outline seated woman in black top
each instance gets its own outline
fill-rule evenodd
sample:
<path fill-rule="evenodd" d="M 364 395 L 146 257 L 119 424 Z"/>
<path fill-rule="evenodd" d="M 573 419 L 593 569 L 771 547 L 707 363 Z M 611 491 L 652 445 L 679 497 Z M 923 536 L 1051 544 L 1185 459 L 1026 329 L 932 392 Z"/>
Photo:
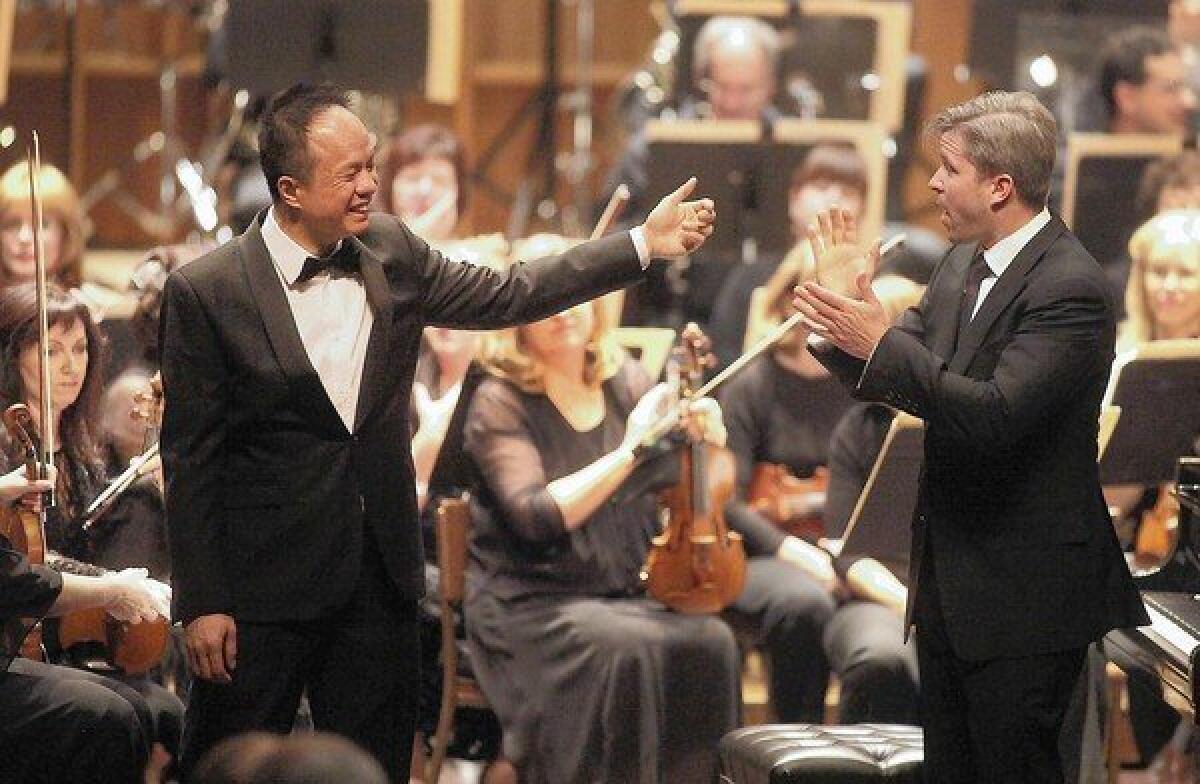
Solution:
<path fill-rule="evenodd" d="M 56 554 L 87 563 L 97 563 L 91 533 L 81 525 L 83 511 L 106 483 L 105 470 L 97 439 L 99 394 L 103 383 L 103 341 L 87 307 L 73 295 L 53 285 L 48 296 L 52 390 L 51 410 L 55 420 L 56 505 L 47 510 L 45 530 L 47 548 Z M 0 409 L 16 403 L 27 403 L 34 417 L 35 428 L 40 431 L 37 334 L 37 300 L 34 284 L 19 284 L 0 290 L 0 345 L 6 348 L 0 364 Z M 153 710 L 155 737 L 173 757 L 179 749 L 184 708 L 179 698 L 147 677 L 109 673 L 142 694 Z M 6 439 L 0 442 L 0 470 L 10 470 L 23 464 L 21 450 Z M 67 664 L 70 652 L 57 649 L 53 625 L 48 630 L 47 641 L 51 657 Z"/>
<path fill-rule="evenodd" d="M 738 659 L 732 632 L 718 617 L 677 615 L 643 594 L 639 577 L 656 524 L 655 500 L 647 494 L 616 504 L 610 499 L 634 467 L 634 448 L 659 420 L 666 387 L 652 388 L 640 366 L 617 350 L 602 307 L 588 302 L 532 325 L 485 337 L 485 364 L 498 377 L 486 379 L 476 392 L 465 427 L 466 450 L 478 468 L 481 483 L 474 518 L 465 613 L 475 672 L 502 725 L 505 756 L 515 764 L 522 782 L 697 782 L 714 780 L 718 739 L 735 726 L 738 702 Z M 705 405 L 708 432 L 722 437 L 715 405 Z"/>

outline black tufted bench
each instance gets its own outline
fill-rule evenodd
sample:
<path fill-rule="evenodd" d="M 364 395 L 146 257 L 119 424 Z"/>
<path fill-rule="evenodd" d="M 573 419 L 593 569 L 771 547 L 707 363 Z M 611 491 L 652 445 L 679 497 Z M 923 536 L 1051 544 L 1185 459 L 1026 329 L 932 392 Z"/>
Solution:
<path fill-rule="evenodd" d="M 727 734 L 720 743 L 721 784 L 866 784 L 870 782 L 889 782 L 893 784 L 919 784 L 922 779 L 923 756 L 922 733 L 919 727 L 885 724 L 864 724 L 837 726 L 801 724 L 775 724 L 743 728 Z"/>

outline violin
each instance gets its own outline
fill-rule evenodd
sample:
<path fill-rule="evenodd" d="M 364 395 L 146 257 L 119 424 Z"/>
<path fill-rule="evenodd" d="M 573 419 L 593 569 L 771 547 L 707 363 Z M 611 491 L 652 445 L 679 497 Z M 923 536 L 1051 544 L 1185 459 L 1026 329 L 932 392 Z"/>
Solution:
<path fill-rule="evenodd" d="M 653 539 L 643 575 L 648 593 L 666 606 L 686 614 L 709 614 L 718 612 L 733 602 L 743 589 L 746 575 L 745 555 L 741 534 L 729 530 L 723 515 L 724 507 L 734 492 L 736 477 L 735 460 L 728 449 L 707 442 L 691 428 L 677 428 L 672 435 L 679 441 L 680 477 L 678 482 L 660 493 L 659 510 L 665 522 L 664 531 Z M 681 336 L 681 345 L 675 349 L 672 374 L 680 385 L 680 410 L 684 412 L 695 397 L 706 362 L 703 356 L 707 340 L 694 324 L 689 324 Z"/>
<path fill-rule="evenodd" d="M 755 466 L 747 492 L 747 504 L 788 533 L 813 543 L 824 537 L 825 531 L 822 516 L 829 478 L 828 468 L 818 465 L 813 476 L 808 478 L 798 478 L 791 473 L 786 466 L 768 463 L 760 463 Z"/>
<path fill-rule="evenodd" d="M 25 554 L 30 564 L 40 565 L 46 562 L 44 505 L 36 512 L 20 504 L 10 507 L 0 509 L 0 534 L 6 538 L 14 549 Z M 3 413 L 3 423 L 13 442 L 20 445 L 23 453 L 27 478 L 34 480 L 45 476 L 44 467 L 39 464 L 37 451 L 30 433 L 31 417 L 28 407 L 23 404 L 14 404 Z M 24 658 L 41 661 L 45 659 L 40 626 L 34 619 L 20 619 L 20 633 L 24 635 L 20 645 L 20 655 Z"/>
<path fill-rule="evenodd" d="M 1160 487 L 1155 505 L 1143 513 L 1136 533 L 1134 547 L 1134 565 L 1140 568 L 1153 569 L 1161 565 L 1172 552 L 1178 539 L 1179 516 L 1180 512 L 1179 502 L 1170 485 Z"/>

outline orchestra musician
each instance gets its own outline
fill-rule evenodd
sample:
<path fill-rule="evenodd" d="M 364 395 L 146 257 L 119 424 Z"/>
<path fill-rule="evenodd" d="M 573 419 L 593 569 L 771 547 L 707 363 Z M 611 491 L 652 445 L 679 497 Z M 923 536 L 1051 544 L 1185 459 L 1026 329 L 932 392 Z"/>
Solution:
<path fill-rule="evenodd" d="M 466 175 L 462 146 L 456 136 L 444 127 L 432 124 L 422 124 L 406 130 L 393 138 L 385 150 L 380 168 L 379 202 L 382 209 L 401 218 L 415 234 L 430 243 L 441 243 L 454 238 L 456 227 L 467 206 Z"/>
<path fill-rule="evenodd" d="M 748 495 L 756 465 L 763 463 L 785 466 L 792 476 L 806 480 L 826 464 L 827 445 L 834 425 L 853 400 L 841 384 L 804 349 L 803 338 L 792 332 L 754 360 L 722 388 L 720 396 L 729 435 L 728 445 L 737 462 L 737 494 L 726 510 L 727 522 L 744 537 L 748 557 L 746 585 L 731 610 L 753 621 L 757 640 L 769 655 L 771 703 L 780 722 L 822 722 L 829 667 L 821 645 L 825 628 L 835 611 L 837 579 L 829 553 L 810 542 L 786 532 L 750 505 Z M 796 253 L 777 270 L 766 287 L 767 321 L 778 324 L 793 312 L 790 304 L 792 287 L 812 274 L 804 268 L 804 256 Z M 820 520 L 822 506 L 818 501 L 805 515 Z"/>
<path fill-rule="evenodd" d="M 695 180 L 666 197 L 639 228 L 576 247 L 561 256 L 515 266 L 505 274 L 445 259 L 393 217 L 367 211 L 377 190 L 374 137 L 349 109 L 347 97 L 332 87 L 297 85 L 276 96 L 261 120 L 258 151 L 274 202 L 242 236 L 171 274 L 164 295 L 162 361 L 165 407 L 162 442 L 176 611 L 187 628 L 189 662 L 196 676 L 189 699 L 183 765 L 186 773 L 205 750 L 229 735 L 249 729 L 290 730 L 302 692 L 307 690 L 316 728 L 339 732 L 371 751 L 394 779 L 409 769 L 417 696 L 416 602 L 424 585 L 409 439 L 408 400 L 421 330 L 428 324 L 462 328 L 498 327 L 537 318 L 637 280 L 651 258 L 687 254 L 712 233 L 712 201 L 684 202 Z"/>
<path fill-rule="evenodd" d="M 485 337 L 484 364 L 494 376 L 479 385 L 466 420 L 464 448 L 477 467 L 479 483 L 473 517 L 465 615 L 475 674 L 502 724 L 504 753 L 522 782 L 642 781 L 647 782 L 706 781 L 715 776 L 716 744 L 736 724 L 739 657 L 731 630 L 717 617 L 674 613 L 644 594 L 639 574 L 658 526 L 654 496 L 648 492 L 614 502 L 614 494 L 634 468 L 636 447 L 656 424 L 668 397 L 667 384 L 652 388 L 643 368 L 616 347 L 607 309 L 593 300 L 537 322 Z M 703 403 L 709 437 L 724 437 L 714 400 Z"/>
<path fill-rule="evenodd" d="M 820 625 L 807 617 L 817 636 L 790 652 L 767 635 L 767 649 L 771 654 L 772 700 L 781 721 L 820 721 L 825 681 L 816 679 L 816 662 L 839 677 L 838 716 L 842 723 L 876 722 L 907 723 L 915 722 L 917 674 L 915 645 L 905 644 L 902 623 L 904 602 L 903 585 L 878 562 L 836 558 L 834 542 L 841 539 L 890 421 L 890 408 L 874 443 L 857 432 L 847 439 L 846 419 L 856 408 L 834 378 L 804 350 L 803 338 L 789 335 L 770 353 L 759 358 L 725 388 L 722 397 L 730 447 L 738 458 L 740 498 L 727 509 L 727 518 L 744 537 L 752 554 L 746 590 L 734 606 L 740 610 L 765 597 L 808 597 L 809 606 L 821 608 Z M 828 491 L 815 491 L 816 513 L 824 522 L 823 548 L 786 533 L 748 504 L 746 496 L 755 465 L 762 462 L 784 464 L 794 476 L 809 476 L 819 465 L 828 467 Z M 921 286 L 896 275 L 883 275 L 871 283 L 892 319 L 920 298 Z M 766 288 L 775 321 L 791 315 L 790 292 L 799 281 L 811 278 L 812 272 L 785 262 Z M 788 707 L 805 711 L 795 720 L 783 712 Z M 885 593 L 877 586 L 898 587 L 900 592 Z M 854 570 L 854 579 L 846 580 L 848 570 Z"/>
<path fill-rule="evenodd" d="M 1060 220 L 1045 209 L 1057 133 L 1053 116 L 1029 93 L 988 93 L 940 112 L 928 127 L 941 161 L 930 182 L 954 247 L 937 267 L 921 302 L 892 326 L 868 284 L 879 252 L 876 243 L 849 293 L 840 293 L 810 282 L 797 289 L 797 304 L 816 336 L 811 348 L 861 398 L 895 406 L 925 420 L 925 460 L 913 522 L 907 625 L 916 624 L 926 777 L 935 781 L 994 782 L 1062 781 L 1057 742 L 1067 706 L 1081 671 L 1087 646 L 1112 628 L 1142 625 L 1149 621 L 1117 543 L 1100 487 L 1097 463 L 1099 408 L 1111 366 L 1115 340 L 1114 306 L 1101 269 Z M 834 211 L 812 233 L 820 264 L 836 262 L 856 240 L 852 218 Z"/>
<path fill-rule="evenodd" d="M 5 636 L 0 679 L 0 780 L 140 781 L 152 741 L 159 740 L 171 750 L 177 747 L 182 708 L 172 694 L 143 680 L 126 683 L 80 670 L 14 658 L 25 634 L 23 626 L 18 634 Z M 50 351 L 54 381 L 53 413 L 58 417 L 55 481 L 31 481 L 5 438 L 0 445 L 5 474 L 0 479 L 1 514 L 12 514 L 17 503 L 29 509 L 41 508 L 40 492 L 55 487 L 60 506 L 47 509 L 49 545 L 65 550 L 86 545 L 71 527 L 71 515 L 79 510 L 102 479 L 91 435 L 91 416 L 102 380 L 98 334 L 85 305 L 54 287 L 49 297 Z M 54 616 L 98 606 L 120 621 L 149 621 L 168 614 L 169 587 L 146 577 L 146 569 L 128 569 L 96 577 L 57 573 L 41 565 L 33 565 L 5 539 L 0 538 L 3 614 L 6 630 L 20 623 L 18 616 L 36 618 L 44 613 Z M 17 402 L 26 403 L 36 420 L 39 415 L 37 300 L 32 283 L 0 289 L 0 393 L 4 407 Z"/>
<path fill-rule="evenodd" d="M 44 229 L 42 233 L 47 267 L 47 278 L 67 288 L 75 288 L 81 285 L 85 239 L 84 218 L 77 192 L 63 173 L 52 165 L 44 164 L 40 166 L 39 187 L 42 202 Z M 29 165 L 24 160 L 9 168 L 0 178 L 0 287 L 34 280 L 35 270 L 33 221 L 29 195 Z"/>
<path fill-rule="evenodd" d="M 45 542 L 48 551 L 85 563 L 105 566 L 97 556 L 97 543 L 82 524 L 84 510 L 105 485 L 107 477 L 100 441 L 99 403 L 104 379 L 104 344 L 87 306 L 73 294 L 52 285 L 48 295 L 54 422 L 53 430 L 59 442 L 55 449 L 57 473 L 56 504 L 46 509 Z M 0 290 L 0 345 L 7 347 L 0 363 L 0 409 L 16 403 L 27 403 L 38 427 L 38 304 L 35 285 L 27 282 Z M 114 673 L 110 675 L 136 690 L 146 701 L 152 711 L 154 737 L 173 758 L 178 756 L 184 709 L 179 698 L 145 674 Z M 18 445 L 0 439 L 0 471 L 10 471 L 22 464 L 23 456 Z M 48 625 L 47 642 L 51 658 L 65 664 L 72 661 L 70 652 L 57 645 L 53 623 Z M 118 570 L 127 565 L 146 572 L 146 564 L 107 563 Z M 104 554 L 117 558 L 105 541 Z"/>

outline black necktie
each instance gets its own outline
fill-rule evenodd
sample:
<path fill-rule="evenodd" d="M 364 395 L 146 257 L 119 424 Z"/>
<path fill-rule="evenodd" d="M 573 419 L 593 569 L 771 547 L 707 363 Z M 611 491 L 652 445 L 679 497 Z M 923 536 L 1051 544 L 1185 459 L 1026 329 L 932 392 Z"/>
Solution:
<path fill-rule="evenodd" d="M 960 315 L 959 334 L 963 332 L 971 321 L 979 295 L 980 286 L 983 280 L 992 275 L 992 271 L 986 262 L 983 253 L 979 252 L 973 257 L 968 269 L 964 286 Z"/>
<path fill-rule="evenodd" d="M 308 257 L 304 262 L 300 273 L 295 282 L 298 285 L 307 282 L 317 275 L 327 271 L 339 270 L 346 275 L 357 271 L 359 259 L 355 244 L 349 239 L 343 239 L 338 249 L 326 257 Z"/>

